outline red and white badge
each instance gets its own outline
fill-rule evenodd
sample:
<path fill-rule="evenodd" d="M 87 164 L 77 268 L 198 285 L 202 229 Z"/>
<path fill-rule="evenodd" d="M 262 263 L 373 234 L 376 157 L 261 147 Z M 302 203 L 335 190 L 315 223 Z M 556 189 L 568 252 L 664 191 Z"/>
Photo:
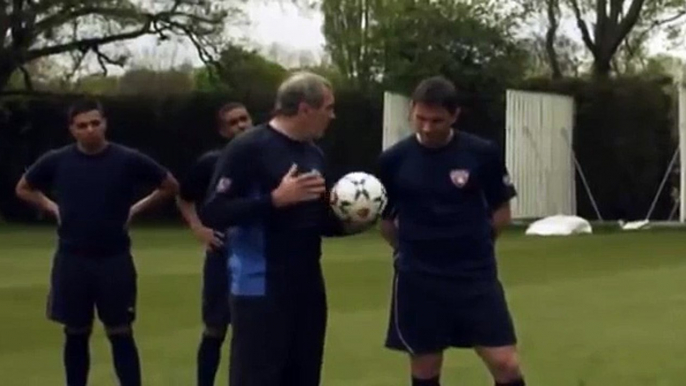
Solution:
<path fill-rule="evenodd" d="M 217 189 L 215 189 L 217 193 L 225 193 L 230 189 L 232 182 L 230 178 L 225 177 L 221 177 L 217 183 L 216 188 Z"/>
<path fill-rule="evenodd" d="M 455 169 L 457 170 L 452 170 L 450 173 L 450 178 L 454 185 L 460 188 L 464 187 L 468 182 L 469 178 L 470 175 L 469 170 L 461 169 Z"/>

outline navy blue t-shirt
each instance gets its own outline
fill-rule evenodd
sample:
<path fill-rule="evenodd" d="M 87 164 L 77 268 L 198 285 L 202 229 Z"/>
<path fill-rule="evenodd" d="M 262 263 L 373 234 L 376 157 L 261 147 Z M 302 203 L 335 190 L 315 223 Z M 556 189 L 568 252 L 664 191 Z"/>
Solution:
<path fill-rule="evenodd" d="M 53 198 L 58 206 L 61 220 L 58 229 L 59 242 L 58 251 L 65 253 L 75 253 L 96 258 L 129 252 L 130 240 L 126 224 L 131 206 L 135 203 L 140 188 L 150 187 L 157 188 L 166 177 L 168 171 L 147 155 L 121 145 L 110 143 L 102 152 L 92 155 L 81 152 L 75 144 L 49 151 L 37 160 L 26 172 L 25 177 L 30 186 Z"/>
<path fill-rule="evenodd" d="M 237 295 L 254 296 L 268 295 L 269 283 L 289 283 L 284 286 L 289 287 L 313 281 L 299 279 L 318 272 L 321 253 L 321 236 L 344 234 L 342 224 L 337 220 L 330 208 L 327 197 L 278 209 L 271 204 L 271 192 L 278 187 L 283 177 L 294 163 L 300 173 L 318 171 L 326 180 L 326 165 L 323 152 L 313 143 L 293 140 L 268 125 L 260 125 L 236 137 L 222 152 L 213 177 L 207 201 L 200 211 L 200 216 L 203 223 L 215 229 L 231 229 L 228 238 L 232 249 L 229 264 L 233 276 L 232 293 Z"/>
<path fill-rule="evenodd" d="M 213 150 L 205 153 L 197 159 L 180 183 L 180 189 L 179 196 L 185 201 L 201 204 L 205 201 L 207 193 L 212 177 L 216 165 L 220 155 L 220 150 Z"/>
<path fill-rule="evenodd" d="M 457 131 L 450 143 L 440 148 L 429 148 L 420 144 L 415 136 L 410 136 L 383 152 L 379 160 L 379 178 L 386 187 L 389 201 L 384 214 L 385 218 L 398 217 L 398 247 L 396 263 L 397 270 L 432 274 L 442 276 L 480 279 L 496 277 L 496 270 L 491 220 L 493 212 L 516 195 L 498 148 L 494 144 L 471 134 Z"/>

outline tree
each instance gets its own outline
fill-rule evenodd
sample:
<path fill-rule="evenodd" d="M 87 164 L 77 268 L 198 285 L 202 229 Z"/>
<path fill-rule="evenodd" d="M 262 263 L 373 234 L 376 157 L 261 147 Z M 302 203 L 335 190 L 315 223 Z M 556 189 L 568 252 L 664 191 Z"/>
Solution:
<path fill-rule="evenodd" d="M 287 76 L 287 70 L 277 63 L 268 60 L 254 50 L 250 50 L 234 45 L 228 45 L 221 52 L 218 60 L 211 65 L 204 68 L 196 74 L 195 84 L 201 90 L 218 90 L 230 91 L 237 97 L 246 98 L 255 93 L 262 93 L 273 94 L 278 86 Z"/>
<path fill-rule="evenodd" d="M 404 91 L 422 77 L 439 73 L 473 84 L 498 83 L 495 79 L 521 76 L 525 55 L 510 33 L 520 16 L 517 10 L 502 10 L 502 3 L 494 0 L 477 0 L 469 2 L 450 0 L 395 0 L 389 1 L 367 0 L 323 0 L 321 8 L 324 14 L 324 31 L 331 60 L 351 85 L 364 89 L 380 82 L 388 89 Z"/>
<path fill-rule="evenodd" d="M 146 35 L 155 34 L 161 39 L 167 39 L 172 35 L 184 35 L 192 41 L 203 59 L 209 60 L 211 55 L 208 48 L 211 39 L 217 36 L 223 29 L 222 22 L 233 9 L 222 6 L 223 2 L 207 0 L 161 0 L 143 3 L 135 0 L 90 0 L 86 1 L 70 0 L 7 0 L 0 7 L 0 90 L 4 89 L 13 72 L 22 71 L 25 83 L 30 87 L 31 81 L 26 65 L 38 59 L 59 54 L 76 52 L 84 57 L 89 53 L 94 53 L 106 73 L 106 64 L 123 64 L 126 58 L 122 56 L 115 57 L 103 51 L 103 47 L 115 42 L 130 40 Z"/>
<path fill-rule="evenodd" d="M 627 5 L 625 0 L 589 0 L 585 3 L 581 0 L 568 0 L 571 7 L 579 30 L 584 43 L 593 56 L 593 75 L 598 78 L 608 78 L 612 70 L 613 59 L 623 43 L 627 42 L 627 38 L 633 33 L 639 35 L 629 42 L 633 46 L 644 44 L 649 36 L 659 28 L 669 27 L 674 28 L 681 23 L 686 15 L 686 2 L 682 0 L 631 0 Z M 585 20 L 589 15 L 594 19 L 592 31 L 589 27 L 589 23 Z"/>
<path fill-rule="evenodd" d="M 321 6 L 324 19 L 323 33 L 327 42 L 326 48 L 332 60 L 346 78 L 352 82 L 354 87 L 364 88 L 371 83 L 374 74 L 373 70 L 377 46 L 372 42 L 375 24 L 374 15 L 375 8 L 379 8 L 379 2 L 375 0 L 323 0 Z"/>
<path fill-rule="evenodd" d="M 127 71 L 118 81 L 118 93 L 132 95 L 153 95 L 160 96 L 189 93 L 193 90 L 194 84 L 191 71 L 182 69 L 157 70 L 146 68 L 135 68 Z"/>
<path fill-rule="evenodd" d="M 524 74 L 528 56 L 519 41 L 512 37 L 511 31 L 517 20 L 496 12 L 497 3 L 475 1 L 471 3 L 448 0 L 424 1 L 402 0 L 394 3 L 393 9 L 384 10 L 383 18 L 379 17 L 378 40 L 382 46 L 379 66 L 385 88 L 407 91 L 421 78 L 441 73 L 463 86 L 485 91 L 495 91 L 508 82 L 517 80 Z"/>

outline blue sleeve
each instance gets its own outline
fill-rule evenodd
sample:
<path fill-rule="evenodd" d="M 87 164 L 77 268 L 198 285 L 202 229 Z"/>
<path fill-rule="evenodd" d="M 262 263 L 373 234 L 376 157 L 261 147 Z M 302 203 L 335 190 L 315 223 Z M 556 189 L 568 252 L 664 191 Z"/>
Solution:
<path fill-rule="evenodd" d="M 517 192 L 510 178 L 509 173 L 503 160 L 498 147 L 492 145 L 485 154 L 482 178 L 482 187 L 485 198 L 490 209 L 494 211 L 498 209 L 504 204 L 516 196 Z"/>
<path fill-rule="evenodd" d="M 24 177 L 31 188 L 37 190 L 44 192 L 49 190 L 53 182 L 58 160 L 58 152 L 53 149 L 42 156 L 28 168 L 24 176 Z"/>
<path fill-rule="evenodd" d="M 214 170 L 216 163 L 216 158 L 209 155 L 206 155 L 199 158 L 192 166 L 188 172 L 180 182 L 180 188 L 179 195 L 184 201 L 191 202 L 200 203 L 207 192 Z"/>
<path fill-rule="evenodd" d="M 391 154 L 385 151 L 379 158 L 378 165 L 379 170 L 378 175 L 379 180 L 386 190 L 387 199 L 387 203 L 381 215 L 381 218 L 387 220 L 395 218 L 397 213 L 395 204 L 396 196 L 393 180 L 393 171 L 394 163 L 393 165 Z"/>
<path fill-rule="evenodd" d="M 163 167 L 157 162 L 149 156 L 137 151 L 133 151 L 130 156 L 130 163 L 134 176 L 136 182 L 158 186 L 164 181 L 168 173 L 167 169 Z"/>
<path fill-rule="evenodd" d="M 212 177 L 207 194 L 207 199 L 200 209 L 199 215 L 201 220 L 206 226 L 216 229 L 223 229 L 257 220 L 272 209 L 271 192 L 260 193 L 259 173 L 255 173 L 253 168 L 259 161 L 254 158 L 261 156 L 262 152 L 253 150 L 249 144 L 239 140 L 234 140 L 223 149 Z"/>

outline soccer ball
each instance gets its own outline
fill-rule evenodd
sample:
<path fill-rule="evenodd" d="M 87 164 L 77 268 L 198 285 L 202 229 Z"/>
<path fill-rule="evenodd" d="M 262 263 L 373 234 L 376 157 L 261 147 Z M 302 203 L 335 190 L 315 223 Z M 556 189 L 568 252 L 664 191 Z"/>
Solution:
<path fill-rule="evenodd" d="M 363 172 L 353 172 L 347 174 L 336 182 L 331 191 L 331 205 L 334 212 L 339 219 L 359 223 L 368 223 L 377 220 L 387 203 L 387 196 L 385 188 L 379 180 L 373 175 Z"/>

